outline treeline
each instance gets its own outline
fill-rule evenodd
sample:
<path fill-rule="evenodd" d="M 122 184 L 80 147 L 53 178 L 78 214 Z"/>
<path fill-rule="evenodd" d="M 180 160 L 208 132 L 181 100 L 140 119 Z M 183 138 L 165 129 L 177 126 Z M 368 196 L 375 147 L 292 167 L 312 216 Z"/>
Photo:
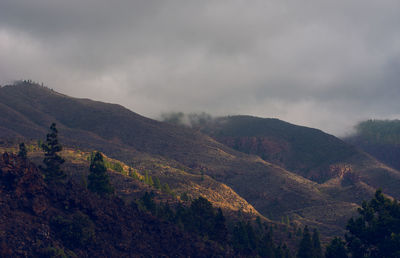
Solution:
<path fill-rule="evenodd" d="M 386 164 L 396 169 L 400 169 L 400 161 L 398 157 L 400 156 L 400 120 L 369 120 L 359 123 L 356 127 L 356 134 L 345 139 L 347 141 L 357 146 Z"/>
<path fill-rule="evenodd" d="M 373 199 L 367 202 L 363 201 L 361 208 L 358 209 L 359 217 L 350 219 L 347 225 L 347 233 L 344 240 L 338 237 L 333 239 L 326 249 L 326 258 L 344 258 L 351 257 L 355 258 L 374 257 L 378 258 L 400 257 L 400 203 L 396 200 L 392 200 L 384 196 L 381 190 L 377 190 Z"/>
<path fill-rule="evenodd" d="M 240 220 L 235 223 L 227 221 L 220 208 L 216 209 L 212 205 L 208 200 L 202 197 L 195 199 L 191 202 L 190 206 L 186 207 L 179 203 L 176 207 L 172 207 L 167 203 L 163 203 L 157 204 L 154 200 L 154 193 L 148 193 L 146 192 L 142 198 L 132 205 L 138 205 L 140 209 L 145 210 L 158 217 L 173 223 L 186 231 L 195 233 L 202 238 L 211 240 L 219 243 L 222 248 L 231 248 L 235 253 L 247 256 L 254 256 L 283 258 L 292 257 L 290 250 L 285 244 L 280 244 L 276 245 L 273 240 L 273 229 L 266 223 L 251 223 L 250 221 Z"/>
<path fill-rule="evenodd" d="M 360 123 L 356 125 L 356 136 L 361 138 L 369 143 L 391 144 L 400 145 L 400 120 L 368 120 Z"/>

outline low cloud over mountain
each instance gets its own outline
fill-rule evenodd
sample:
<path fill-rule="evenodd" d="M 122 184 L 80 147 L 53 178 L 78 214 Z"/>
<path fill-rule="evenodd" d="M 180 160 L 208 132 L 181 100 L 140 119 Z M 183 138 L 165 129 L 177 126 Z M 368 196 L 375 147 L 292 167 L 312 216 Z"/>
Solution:
<path fill-rule="evenodd" d="M 17 79 L 32 79 L 50 85 L 67 94 L 120 103 L 139 113 L 155 117 L 164 111 L 207 112 L 215 114 L 250 114 L 265 117 L 278 117 L 292 122 L 315 127 L 337 134 L 342 134 L 357 120 L 369 117 L 399 117 L 399 108 L 400 34 L 398 28 L 400 24 L 399 1 L 313 1 L 304 2 L 292 1 L 171 1 L 80 1 L 56 2 L 47 0 L 29 1 L 3 0 L 0 4 L 0 83 L 4 84 Z"/>

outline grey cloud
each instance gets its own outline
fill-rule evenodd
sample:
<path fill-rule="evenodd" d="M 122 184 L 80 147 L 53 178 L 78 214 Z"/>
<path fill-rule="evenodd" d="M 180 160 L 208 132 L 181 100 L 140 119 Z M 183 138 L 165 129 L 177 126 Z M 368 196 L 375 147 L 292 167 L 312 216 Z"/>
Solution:
<path fill-rule="evenodd" d="M 231 1 L 125 0 L 110 1 L 100 0 L 73 1 L 27 0 L 1 0 L 0 5 L 0 83 L 27 78 L 42 82 L 66 94 L 120 103 L 141 114 L 156 117 L 163 112 L 174 111 L 197 112 L 204 111 L 215 114 L 249 114 L 267 117 L 277 117 L 297 123 L 320 128 L 336 134 L 342 134 L 360 119 L 371 117 L 400 117 L 399 87 L 400 61 L 400 2 L 392 0 L 290 1 L 253 1 L 235 0 Z"/>

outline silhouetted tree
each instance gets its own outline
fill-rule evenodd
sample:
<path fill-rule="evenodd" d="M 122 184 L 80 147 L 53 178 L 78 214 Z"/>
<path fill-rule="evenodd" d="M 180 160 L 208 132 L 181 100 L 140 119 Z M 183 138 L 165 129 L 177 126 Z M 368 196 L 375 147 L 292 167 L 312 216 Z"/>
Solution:
<path fill-rule="evenodd" d="M 140 201 L 141 204 L 143 208 L 144 208 L 148 211 L 149 211 L 153 214 L 155 214 L 157 209 L 156 204 L 154 201 L 154 194 L 152 191 L 151 193 L 145 192 L 145 193 L 142 197 Z"/>
<path fill-rule="evenodd" d="M 349 220 L 347 227 L 349 234 L 346 234 L 346 241 L 353 258 L 354 257 L 400 257 L 400 205 L 398 201 L 388 199 L 383 195 L 381 190 L 377 190 L 373 199 L 368 202 L 363 201 L 362 207 L 358 209 L 360 216 L 359 218 Z"/>
<path fill-rule="evenodd" d="M 22 158 L 25 159 L 27 158 L 27 151 L 26 147 L 24 143 L 20 143 L 19 146 L 19 151 L 17 156 Z"/>
<path fill-rule="evenodd" d="M 323 256 L 320 240 L 319 235 L 319 233 L 317 229 L 314 229 L 312 238 L 313 248 L 313 257 L 316 258 L 322 258 Z"/>
<path fill-rule="evenodd" d="M 274 252 L 275 248 L 272 237 L 272 232 L 268 230 L 263 235 L 260 241 L 259 254 L 262 257 L 274 257 Z"/>
<path fill-rule="evenodd" d="M 50 127 L 50 131 L 47 135 L 46 142 L 42 144 L 42 148 L 45 153 L 45 158 L 44 156 L 43 162 L 46 167 L 40 167 L 44 174 L 46 182 L 58 182 L 66 178 L 66 174 L 61 170 L 60 166 L 66 161 L 62 157 L 57 154 L 62 150 L 62 146 L 58 143 L 58 132 L 56 128 L 56 124 L 52 123 Z"/>
<path fill-rule="evenodd" d="M 212 204 L 206 199 L 202 197 L 198 197 L 200 198 L 193 200 L 193 201 L 190 207 L 191 216 L 193 229 L 202 235 L 210 235 L 214 228 L 214 210 Z"/>
<path fill-rule="evenodd" d="M 100 152 L 96 152 L 94 156 L 90 165 L 90 173 L 88 176 L 88 189 L 91 191 L 96 193 L 100 195 L 104 195 L 109 194 L 113 192 L 113 188 L 110 183 L 109 181 L 109 177 L 107 173 L 107 169 L 104 163 L 103 157 L 101 153 Z"/>
<path fill-rule="evenodd" d="M 345 242 L 340 238 L 339 237 L 335 237 L 326 248 L 325 257 L 326 258 L 348 258 L 347 251 L 345 246 Z"/>
<path fill-rule="evenodd" d="M 311 237 L 309 230 L 307 226 L 306 225 L 303 231 L 303 236 L 301 241 L 299 247 L 297 255 L 298 258 L 312 258 L 313 256 L 313 245 Z"/>
<path fill-rule="evenodd" d="M 217 213 L 214 220 L 214 231 L 212 236 L 211 237 L 212 239 L 222 243 L 225 243 L 227 239 L 227 235 L 228 233 L 225 222 L 225 218 L 220 208 L 218 208 Z"/>

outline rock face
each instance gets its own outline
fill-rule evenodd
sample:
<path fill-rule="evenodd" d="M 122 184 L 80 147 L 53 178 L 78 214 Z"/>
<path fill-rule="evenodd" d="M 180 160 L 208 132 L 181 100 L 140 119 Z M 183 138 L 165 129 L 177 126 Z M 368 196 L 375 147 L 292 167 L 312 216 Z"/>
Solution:
<path fill-rule="evenodd" d="M 213 242 L 205 242 L 194 236 L 181 231 L 173 225 L 141 212 L 134 206 L 124 204 L 122 200 L 115 197 L 111 197 L 103 199 L 72 182 L 46 185 L 40 171 L 30 162 L 11 154 L 3 153 L 0 157 L 0 257 L 48 257 L 65 254 L 70 256 L 87 257 L 126 257 L 149 256 L 209 256 L 213 254 L 227 256 L 224 252 L 218 250 Z"/>

